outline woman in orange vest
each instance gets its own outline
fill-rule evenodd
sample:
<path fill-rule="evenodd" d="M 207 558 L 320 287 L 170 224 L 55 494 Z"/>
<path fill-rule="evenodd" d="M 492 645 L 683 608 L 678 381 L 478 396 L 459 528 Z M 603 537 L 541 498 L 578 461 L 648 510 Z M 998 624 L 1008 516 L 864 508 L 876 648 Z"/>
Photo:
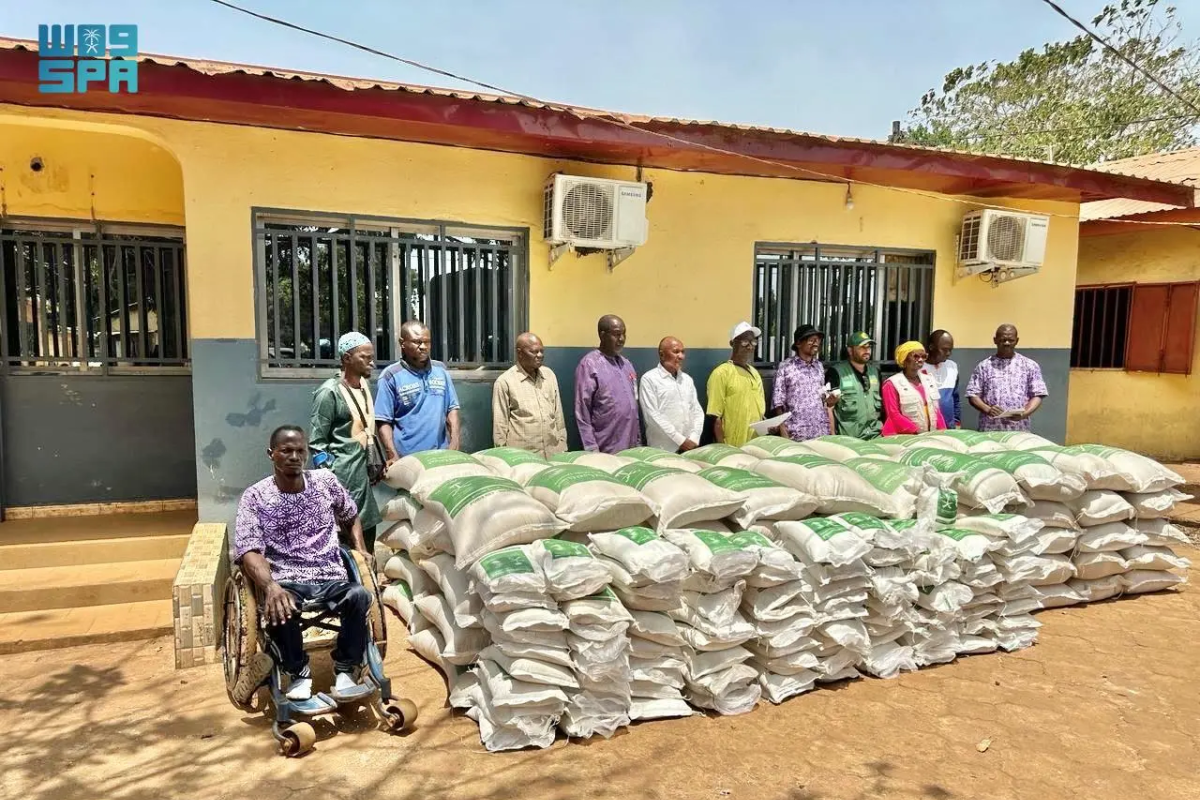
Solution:
<path fill-rule="evenodd" d="M 881 391 L 886 418 L 881 435 L 915 434 L 947 428 L 939 407 L 939 389 L 932 377 L 922 371 L 927 355 L 924 344 L 909 340 L 895 349 L 895 360 L 902 370 L 884 383 Z"/>

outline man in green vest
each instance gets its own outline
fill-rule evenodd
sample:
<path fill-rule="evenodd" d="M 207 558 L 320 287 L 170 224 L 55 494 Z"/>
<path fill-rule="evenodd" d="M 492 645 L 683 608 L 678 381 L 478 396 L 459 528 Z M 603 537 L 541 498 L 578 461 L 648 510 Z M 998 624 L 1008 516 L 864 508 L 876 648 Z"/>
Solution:
<path fill-rule="evenodd" d="M 874 342 L 868 334 L 862 331 L 851 334 L 846 347 L 847 359 L 827 367 L 825 379 L 832 389 L 840 390 L 841 396 L 833 410 L 838 434 L 866 440 L 880 437 L 882 421 L 881 381 L 878 368 L 868 363 L 871 359 Z"/>

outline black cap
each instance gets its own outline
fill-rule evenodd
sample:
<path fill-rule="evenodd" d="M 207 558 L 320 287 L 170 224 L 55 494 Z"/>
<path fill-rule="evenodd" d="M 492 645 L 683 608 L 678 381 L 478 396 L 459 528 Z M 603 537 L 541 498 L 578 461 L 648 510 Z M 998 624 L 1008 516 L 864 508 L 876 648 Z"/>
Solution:
<path fill-rule="evenodd" d="M 794 343 L 798 343 L 814 335 L 824 338 L 825 334 L 810 324 L 803 324 L 796 329 L 794 333 Z"/>

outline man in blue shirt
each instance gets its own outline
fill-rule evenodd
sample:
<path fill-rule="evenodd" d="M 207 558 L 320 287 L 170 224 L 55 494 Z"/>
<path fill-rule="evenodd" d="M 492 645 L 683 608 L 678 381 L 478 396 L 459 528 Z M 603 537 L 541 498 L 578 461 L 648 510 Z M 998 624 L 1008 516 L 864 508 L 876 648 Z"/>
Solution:
<path fill-rule="evenodd" d="M 402 360 L 391 365 L 382 373 L 378 386 L 375 416 L 379 424 L 379 432 L 389 465 L 403 456 L 419 451 L 439 449 L 460 450 L 460 435 L 459 402 L 451 379 L 444 365 L 430 358 L 430 333 L 422 322 L 414 320 L 402 324 L 400 341 Z"/>

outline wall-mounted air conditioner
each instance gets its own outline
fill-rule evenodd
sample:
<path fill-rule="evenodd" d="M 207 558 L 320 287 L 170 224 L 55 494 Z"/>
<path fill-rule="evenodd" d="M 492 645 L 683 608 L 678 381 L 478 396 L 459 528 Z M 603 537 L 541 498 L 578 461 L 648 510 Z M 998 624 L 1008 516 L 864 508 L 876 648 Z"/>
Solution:
<path fill-rule="evenodd" d="M 646 211 L 648 191 L 645 183 L 555 174 L 547 181 L 544 191 L 544 237 L 552 246 L 551 263 L 569 249 L 610 251 L 610 266 L 616 262 L 615 256 L 627 257 L 634 248 L 646 243 L 648 226 Z"/>
<path fill-rule="evenodd" d="M 958 278 L 990 272 L 993 284 L 1036 273 L 1044 262 L 1049 220 L 1049 216 L 991 209 L 968 212 L 962 220 L 958 244 Z"/>

